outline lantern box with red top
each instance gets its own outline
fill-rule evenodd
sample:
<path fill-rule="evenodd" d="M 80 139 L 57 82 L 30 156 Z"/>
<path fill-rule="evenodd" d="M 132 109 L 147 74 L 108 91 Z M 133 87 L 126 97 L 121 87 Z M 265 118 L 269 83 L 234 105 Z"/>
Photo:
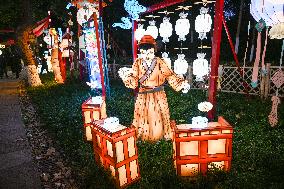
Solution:
<path fill-rule="evenodd" d="M 230 170 L 231 166 L 232 154 L 232 148 L 233 128 L 222 116 L 218 117 L 218 122 L 209 122 L 207 127 L 201 129 L 195 128 L 191 128 L 191 124 L 184 124 L 176 125 L 175 121 L 171 121 L 171 126 L 174 131 L 173 143 L 174 155 L 174 163 L 178 176 L 193 176 L 197 173 L 202 173 L 204 176 L 210 168 L 216 168 L 221 169 L 226 171 Z"/>
<path fill-rule="evenodd" d="M 107 117 L 106 112 L 106 106 L 105 99 L 103 96 L 101 102 L 94 101 L 92 97 L 89 97 L 82 105 L 82 113 L 84 128 L 84 135 L 85 141 L 87 141 L 91 142 L 92 140 L 92 135 L 90 126 L 93 121 L 96 120 L 102 119 Z"/>
<path fill-rule="evenodd" d="M 105 169 L 110 170 L 113 177 L 118 188 L 123 188 L 139 180 L 140 178 L 140 174 L 138 162 L 138 155 L 136 143 L 137 139 L 136 130 L 134 126 L 128 127 L 118 124 L 115 128 L 109 129 L 104 124 L 105 119 L 101 119 L 93 122 L 92 128 L 93 142 L 93 148 L 96 161 L 100 163 Z"/>

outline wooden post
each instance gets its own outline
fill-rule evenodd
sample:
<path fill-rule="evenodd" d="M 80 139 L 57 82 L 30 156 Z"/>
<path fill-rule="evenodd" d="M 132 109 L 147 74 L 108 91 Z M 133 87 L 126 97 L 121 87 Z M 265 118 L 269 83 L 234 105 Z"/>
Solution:
<path fill-rule="evenodd" d="M 267 70 L 267 74 L 265 78 L 264 95 L 264 98 L 267 99 L 270 91 L 270 69 L 271 63 L 267 63 L 267 67 L 266 65 Z"/>
<path fill-rule="evenodd" d="M 220 52 L 220 48 L 222 29 L 223 12 L 224 4 L 224 0 L 217 0 L 215 4 L 214 28 L 213 31 L 212 52 L 211 65 L 211 69 L 209 85 L 209 99 L 207 100 L 213 104 L 213 108 L 208 113 L 208 119 L 213 120 L 215 116 L 217 102 L 216 104 L 217 81 L 218 77 L 218 71 Z"/>
<path fill-rule="evenodd" d="M 264 73 L 261 73 L 260 86 L 260 96 L 262 100 L 264 97 L 265 84 L 266 76 Z"/>

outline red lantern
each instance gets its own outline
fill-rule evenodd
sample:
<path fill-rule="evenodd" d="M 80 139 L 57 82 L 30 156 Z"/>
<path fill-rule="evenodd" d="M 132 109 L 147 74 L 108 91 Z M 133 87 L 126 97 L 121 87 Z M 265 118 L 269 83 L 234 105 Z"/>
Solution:
<path fill-rule="evenodd" d="M 106 105 L 104 97 L 103 100 L 102 104 L 96 104 L 92 102 L 92 98 L 91 97 L 85 101 L 82 105 L 82 112 L 84 128 L 85 138 L 86 141 L 92 141 L 92 135 L 90 126 L 93 121 L 105 118 L 107 117 L 106 110 Z"/>
<path fill-rule="evenodd" d="M 171 123 L 171 125 L 174 130 L 173 146 L 174 152 L 174 162 L 176 169 L 178 175 L 183 176 L 194 176 L 196 172 L 200 172 L 205 175 L 209 169 L 213 166 L 227 171 L 231 169 L 232 151 L 232 146 L 233 128 L 223 117 L 219 117 L 217 122 L 209 122 L 207 127 L 202 129 L 192 128 L 190 124 L 186 124 L 176 125 L 174 120 Z"/>
<path fill-rule="evenodd" d="M 123 188 L 140 179 L 140 174 L 138 162 L 138 154 L 136 144 L 136 131 L 134 126 L 130 127 L 126 127 L 122 125 L 118 125 L 115 130 L 110 131 L 103 127 L 104 123 L 104 119 L 93 122 L 92 128 L 93 142 L 93 147 L 96 161 L 100 163 L 105 168 L 110 171 L 113 177 L 118 188 Z"/>

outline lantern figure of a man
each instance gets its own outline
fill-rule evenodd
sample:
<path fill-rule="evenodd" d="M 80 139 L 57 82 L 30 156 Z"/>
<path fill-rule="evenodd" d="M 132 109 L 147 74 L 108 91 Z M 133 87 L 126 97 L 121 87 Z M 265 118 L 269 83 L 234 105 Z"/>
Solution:
<path fill-rule="evenodd" d="M 172 139 L 172 132 L 170 126 L 170 117 L 166 94 L 163 85 L 167 81 L 174 90 L 178 91 L 182 90 L 182 92 L 187 93 L 190 88 L 190 86 L 187 81 L 180 77 L 172 71 L 164 60 L 158 57 L 155 57 L 156 43 L 153 37 L 149 35 L 143 36 L 138 45 L 140 50 L 141 57 L 136 59 L 131 69 L 127 68 L 122 68 L 119 70 L 119 74 L 123 81 L 126 87 L 134 89 L 139 86 L 139 91 L 136 100 L 135 105 L 133 125 L 136 127 L 139 137 L 143 140 L 157 141 L 163 138 L 168 139 Z"/>

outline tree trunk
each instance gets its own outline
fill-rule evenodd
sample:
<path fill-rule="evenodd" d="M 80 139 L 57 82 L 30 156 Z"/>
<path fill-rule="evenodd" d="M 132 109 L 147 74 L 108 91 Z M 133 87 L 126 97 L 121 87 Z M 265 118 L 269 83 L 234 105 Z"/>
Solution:
<path fill-rule="evenodd" d="M 32 10 L 30 2 L 30 0 L 24 0 L 26 1 L 22 1 L 22 6 L 24 11 L 22 19 L 21 25 L 22 26 L 17 29 L 18 43 L 22 50 L 23 54 L 23 58 L 25 63 L 25 68 L 24 68 L 26 75 L 27 73 L 28 82 L 30 86 L 37 86 L 42 85 L 41 80 L 38 73 L 36 65 L 36 62 L 34 58 L 33 52 L 31 48 L 32 41 L 30 39 L 30 35 L 32 32 L 32 26 L 31 28 L 32 22 Z"/>
<path fill-rule="evenodd" d="M 238 23 L 236 35 L 235 47 L 235 51 L 237 55 L 238 54 L 239 44 L 239 37 L 240 33 L 241 25 L 243 10 L 244 0 L 241 0 L 240 5 L 240 7 L 238 19 Z"/>

